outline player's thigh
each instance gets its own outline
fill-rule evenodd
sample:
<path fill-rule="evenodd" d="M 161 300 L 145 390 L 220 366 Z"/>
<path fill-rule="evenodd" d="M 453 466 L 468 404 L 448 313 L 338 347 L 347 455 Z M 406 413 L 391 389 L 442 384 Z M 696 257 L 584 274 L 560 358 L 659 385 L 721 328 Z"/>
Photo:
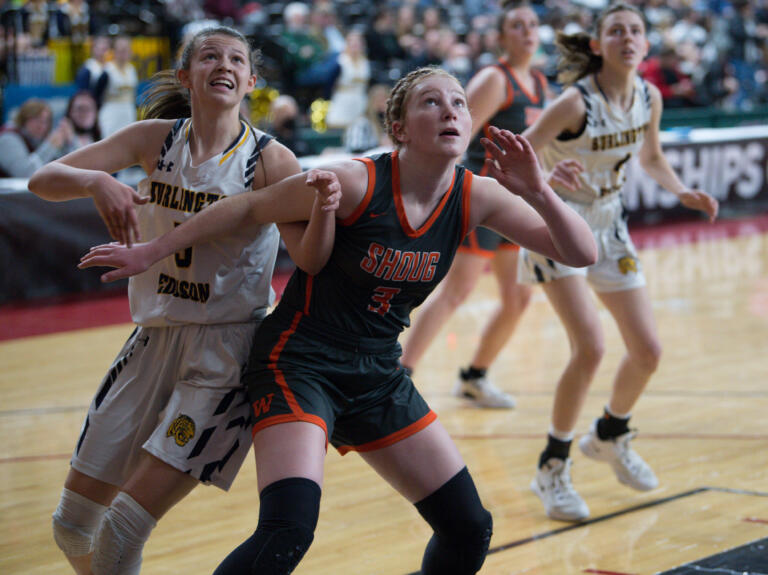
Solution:
<path fill-rule="evenodd" d="M 579 275 L 571 275 L 543 284 L 543 288 L 547 297 L 565 328 L 572 342 L 597 345 L 602 343 L 602 329 L 597 309 L 591 289 L 583 276 Z"/>
<path fill-rule="evenodd" d="M 361 457 L 380 475 L 408 500 L 414 503 L 433 493 L 461 470 L 465 464 L 451 437 L 439 421 L 435 421 L 415 434 L 389 446 L 374 451 L 360 452 Z"/>
<path fill-rule="evenodd" d="M 325 430 L 317 424 L 301 421 L 295 421 L 271 425 L 260 430 L 254 435 L 253 440 L 259 490 L 278 480 L 295 477 L 302 477 L 312 480 L 322 487 L 323 481 L 323 469 L 327 443 Z"/>

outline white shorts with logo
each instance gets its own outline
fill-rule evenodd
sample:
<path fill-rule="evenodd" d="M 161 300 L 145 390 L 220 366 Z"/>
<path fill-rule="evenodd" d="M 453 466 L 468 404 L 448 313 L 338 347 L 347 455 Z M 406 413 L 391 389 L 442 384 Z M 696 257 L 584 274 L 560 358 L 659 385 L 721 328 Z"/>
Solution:
<path fill-rule="evenodd" d="M 97 479 L 118 486 L 123 484 L 136 467 L 143 449 L 168 464 L 207 484 L 212 484 L 225 490 L 229 489 L 251 446 L 252 410 L 240 379 L 251 349 L 257 323 L 198 325 L 147 328 L 138 326 L 124 346 L 101 385 L 91 404 L 71 461 L 72 468 Z"/>
<path fill-rule="evenodd" d="M 521 249 L 518 264 L 518 282 L 532 284 L 546 283 L 561 278 L 574 275 L 584 276 L 596 292 L 614 292 L 628 290 L 644 286 L 646 282 L 637 253 L 628 232 L 619 194 L 614 194 L 587 205 L 566 201 L 570 207 L 580 214 L 591 227 L 598 250 L 598 258 L 594 265 L 582 268 L 573 268 L 554 261 L 546 257 L 525 249 Z"/>

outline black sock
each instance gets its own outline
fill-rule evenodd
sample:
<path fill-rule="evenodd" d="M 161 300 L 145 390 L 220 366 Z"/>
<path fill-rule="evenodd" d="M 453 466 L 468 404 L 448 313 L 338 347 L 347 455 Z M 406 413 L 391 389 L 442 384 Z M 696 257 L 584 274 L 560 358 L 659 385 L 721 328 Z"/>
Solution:
<path fill-rule="evenodd" d="M 596 428 L 599 439 L 605 440 L 617 437 L 629 431 L 628 423 L 630 418 L 618 418 L 612 415 L 605 409 L 603 417 L 598 420 Z"/>
<path fill-rule="evenodd" d="M 546 448 L 541 454 L 539 461 L 539 467 L 542 467 L 549 459 L 554 458 L 565 460 L 569 457 L 570 447 L 572 442 L 571 440 L 563 441 L 565 440 L 560 440 L 548 434 L 548 440 Z"/>
<path fill-rule="evenodd" d="M 460 369 L 460 375 L 461 379 L 465 381 L 485 377 L 488 368 L 477 368 L 471 365 L 466 369 Z"/>

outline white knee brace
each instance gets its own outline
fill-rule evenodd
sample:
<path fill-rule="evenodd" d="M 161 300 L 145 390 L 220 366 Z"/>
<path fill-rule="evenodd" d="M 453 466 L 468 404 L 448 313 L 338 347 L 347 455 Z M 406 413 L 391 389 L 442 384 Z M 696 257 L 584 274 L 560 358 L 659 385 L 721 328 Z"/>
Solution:
<path fill-rule="evenodd" d="M 127 493 L 120 492 L 115 498 L 104 517 L 95 539 L 94 552 L 91 568 L 94 575 L 138 575 L 141 566 L 143 546 L 157 522 L 148 512 Z"/>
<path fill-rule="evenodd" d="M 52 517 L 53 536 L 58 546 L 67 556 L 74 557 L 88 555 L 93 549 L 93 542 L 94 536 L 108 507 L 97 503 L 71 490 L 64 488 L 58 505 Z"/>

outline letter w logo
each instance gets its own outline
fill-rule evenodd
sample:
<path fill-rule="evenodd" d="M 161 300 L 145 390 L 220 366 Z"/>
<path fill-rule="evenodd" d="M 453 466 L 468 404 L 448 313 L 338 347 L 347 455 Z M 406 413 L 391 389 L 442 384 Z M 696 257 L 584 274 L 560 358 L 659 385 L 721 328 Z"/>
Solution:
<path fill-rule="evenodd" d="M 258 417 L 263 413 L 265 414 L 269 411 L 274 394 L 271 393 L 266 396 L 259 399 L 253 403 L 253 407 L 255 416 Z"/>

